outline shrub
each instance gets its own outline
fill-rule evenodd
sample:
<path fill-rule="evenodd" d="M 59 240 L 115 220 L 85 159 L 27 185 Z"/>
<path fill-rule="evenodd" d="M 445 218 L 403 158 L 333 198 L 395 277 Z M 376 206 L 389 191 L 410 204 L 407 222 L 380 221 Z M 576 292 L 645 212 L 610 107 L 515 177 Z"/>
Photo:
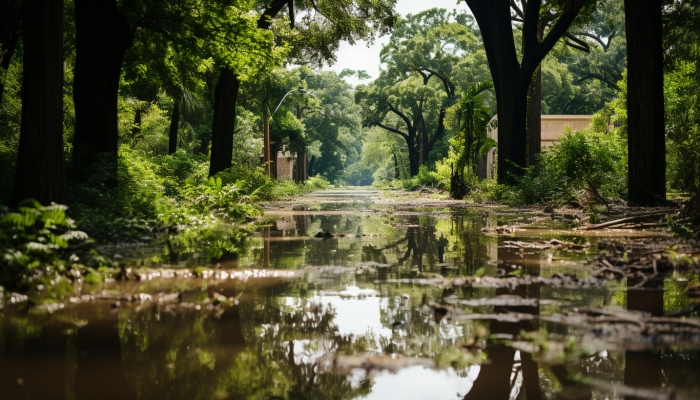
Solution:
<path fill-rule="evenodd" d="M 55 281 L 53 285 L 45 285 L 49 290 L 60 289 L 56 278 L 65 278 L 78 279 L 87 272 L 95 272 L 84 265 L 89 264 L 96 268 L 105 261 L 89 248 L 90 240 L 87 234 L 77 229 L 74 221 L 66 216 L 66 206 L 55 204 L 43 206 L 32 199 L 21 201 L 17 212 L 3 211 L 0 217 L 0 252 L 3 256 L 0 260 L 0 282 L 10 288 L 25 291 L 33 286 L 41 290 L 41 282 Z"/>
<path fill-rule="evenodd" d="M 540 202 L 565 201 L 572 200 L 584 190 L 592 190 L 608 198 L 622 198 L 626 197 L 627 161 L 626 141 L 616 132 L 600 133 L 588 129 L 576 132 L 567 131 L 561 138 L 561 142 L 541 154 L 539 165 L 527 169 L 526 173 L 519 179 L 513 199 L 517 202 L 529 204 Z"/>
<path fill-rule="evenodd" d="M 322 190 L 326 189 L 331 185 L 329 181 L 324 178 L 324 177 L 317 175 L 318 176 L 309 177 L 309 178 L 305 183 L 307 188 L 311 190 Z"/>

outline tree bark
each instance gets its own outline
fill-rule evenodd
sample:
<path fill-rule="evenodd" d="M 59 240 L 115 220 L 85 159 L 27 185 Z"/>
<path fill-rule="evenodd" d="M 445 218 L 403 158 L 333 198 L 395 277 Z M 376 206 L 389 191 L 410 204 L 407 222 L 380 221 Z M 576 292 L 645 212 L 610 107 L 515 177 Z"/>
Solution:
<path fill-rule="evenodd" d="M 316 158 L 313 154 L 307 165 L 307 173 L 309 177 L 315 176 L 314 166 Z"/>
<path fill-rule="evenodd" d="M 264 105 L 262 125 L 263 123 L 263 159 L 268 176 L 272 177 L 271 155 L 270 126 L 270 119 L 269 112 L 265 106 Z"/>
<path fill-rule="evenodd" d="M 62 16 L 63 0 L 24 0 L 22 10 L 24 29 L 23 37 L 24 47 L 24 63 L 20 139 L 15 183 L 11 203 L 14 204 L 26 198 L 33 198 L 43 204 L 52 202 L 66 203 L 64 154 L 63 147 L 63 41 Z"/>
<path fill-rule="evenodd" d="M 179 101 L 175 99 L 174 108 L 171 117 L 171 121 L 169 129 L 169 154 L 174 154 L 177 150 L 178 135 L 179 119 Z"/>
<path fill-rule="evenodd" d="M 496 92 L 499 125 L 498 132 L 498 183 L 510 184 L 514 183 L 512 177 L 522 175 L 528 162 L 527 128 L 528 91 L 533 75 L 542 60 L 566 31 L 580 11 L 583 1 L 572 4 L 561 15 L 545 37 L 540 41 L 538 37 L 538 27 L 540 19 L 541 0 L 526 2 L 522 38 L 522 58 L 518 61 L 511 25 L 510 2 L 489 0 L 466 0 L 480 28 Z"/>
<path fill-rule="evenodd" d="M 214 118 L 213 120 L 209 177 L 217 173 L 231 167 L 233 144 L 233 138 L 235 125 L 237 96 L 240 84 L 237 75 L 233 73 L 230 69 L 224 68 L 221 72 L 215 91 Z"/>
<path fill-rule="evenodd" d="M 277 143 L 271 142 L 269 149 L 270 153 L 269 165 L 270 169 L 270 178 L 274 179 L 278 179 L 277 168 L 277 161 L 279 148 Z M 269 124 L 267 125 L 268 133 L 269 131 Z M 269 132 L 268 136 L 269 137 Z"/>
<path fill-rule="evenodd" d="M 301 151 L 296 153 L 296 183 L 303 183 L 306 179 L 306 151 Z"/>
<path fill-rule="evenodd" d="M 415 130 L 418 129 L 414 127 L 411 133 L 410 132 L 406 139 L 409 153 L 409 164 L 410 170 L 409 170 L 411 177 L 417 176 L 418 175 L 420 163 L 419 158 L 419 153 L 416 144 L 417 134 L 416 136 Z"/>
<path fill-rule="evenodd" d="M 542 80 L 541 67 L 538 67 L 532 78 L 528 93 L 527 124 L 527 144 L 528 148 L 527 161 L 527 166 L 533 166 L 537 164 L 538 157 L 541 152 L 541 122 L 542 108 L 541 104 L 542 94 Z"/>
<path fill-rule="evenodd" d="M 542 72 L 540 63 L 531 79 L 528 95 L 527 137 L 528 148 L 527 161 L 527 166 L 532 166 L 536 165 L 538 161 L 538 157 L 541 152 L 541 140 L 542 90 Z M 537 39 L 540 43 L 544 35 L 544 30 L 547 24 L 540 19 L 537 26 Z"/>
<path fill-rule="evenodd" d="M 74 86 L 73 90 L 76 121 L 71 170 L 73 179 L 81 181 L 86 179 L 94 163 L 103 158 L 108 163 L 107 167 L 116 173 L 117 165 L 118 137 L 117 107 L 118 89 L 123 58 L 126 51 L 132 44 L 134 35 L 123 13 L 118 9 L 116 0 L 75 0 L 76 18 L 76 56 Z"/>
<path fill-rule="evenodd" d="M 400 170 L 398 161 L 396 153 L 396 151 L 392 149 L 392 152 L 394 164 L 394 179 L 397 179 L 397 181 L 400 177 Z"/>
<path fill-rule="evenodd" d="M 142 122 L 141 107 L 137 105 L 135 112 L 134 120 L 134 124 L 131 131 L 132 140 L 135 140 L 141 133 L 141 126 Z"/>
<path fill-rule="evenodd" d="M 628 158 L 629 162 L 628 177 L 628 204 L 640 206 L 658 206 L 665 202 L 666 196 L 665 124 L 664 117 L 662 26 L 662 0 L 625 0 L 625 8 L 628 58 Z"/>
<path fill-rule="evenodd" d="M 527 94 L 529 85 L 516 79 L 511 79 L 509 84 L 497 91 L 498 101 L 497 109 L 499 122 L 498 129 L 498 183 L 514 184 L 514 178 L 523 174 L 523 169 L 527 164 Z"/>

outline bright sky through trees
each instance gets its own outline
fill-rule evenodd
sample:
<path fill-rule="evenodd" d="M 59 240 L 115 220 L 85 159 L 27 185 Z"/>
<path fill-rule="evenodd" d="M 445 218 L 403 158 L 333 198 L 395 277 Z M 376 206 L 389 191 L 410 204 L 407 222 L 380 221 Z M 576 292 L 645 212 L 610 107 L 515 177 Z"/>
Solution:
<path fill-rule="evenodd" d="M 389 40 L 389 36 L 385 36 L 375 40 L 374 44 L 367 48 L 367 41 L 358 41 L 353 47 L 346 42 L 341 42 L 339 50 L 337 53 L 337 62 L 331 67 L 324 67 L 324 69 L 329 69 L 340 73 L 343 69 L 364 70 L 375 80 L 379 75 L 379 54 L 383 45 L 387 44 Z M 449 10 L 455 9 L 468 10 L 466 3 L 460 0 L 459 4 L 456 0 L 398 0 L 395 10 L 399 14 L 404 16 L 410 13 L 414 14 L 432 8 L 443 8 Z M 345 77 L 345 80 L 354 86 L 362 82 L 355 76 Z M 363 82 L 368 84 L 370 79 Z"/>

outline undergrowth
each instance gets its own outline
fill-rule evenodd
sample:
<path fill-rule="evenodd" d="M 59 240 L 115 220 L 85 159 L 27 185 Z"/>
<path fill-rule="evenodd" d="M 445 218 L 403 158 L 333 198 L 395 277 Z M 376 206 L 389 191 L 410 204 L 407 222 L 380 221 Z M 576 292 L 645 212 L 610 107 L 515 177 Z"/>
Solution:
<path fill-rule="evenodd" d="M 499 203 L 514 206 L 533 204 L 561 204 L 574 201 L 582 203 L 606 203 L 626 198 L 627 186 L 627 155 L 626 138 L 618 131 L 598 132 L 593 127 L 582 131 L 574 132 L 567 130 L 560 138 L 560 143 L 553 145 L 540 155 L 538 164 L 524 170 L 522 176 L 512 177 L 513 185 L 498 184 L 495 178 L 479 180 L 471 167 L 465 167 L 461 184 L 466 188 L 465 201 L 475 203 Z M 432 187 L 445 192 L 450 192 L 452 169 L 455 164 L 447 160 L 436 162 L 434 170 L 421 166 L 418 174 L 414 177 L 375 184 L 379 189 L 393 189 L 416 190 L 422 187 Z"/>
<path fill-rule="evenodd" d="M 0 284 L 6 288 L 25 292 L 33 290 L 48 292 L 50 297 L 59 296 L 70 292 L 72 283 L 85 280 L 90 281 L 100 279 L 97 269 L 107 264 L 108 260 L 98 254 L 94 248 L 94 243 L 85 232 L 78 230 L 74 221 L 66 215 L 66 206 L 54 204 L 43 206 L 33 200 L 26 200 L 20 203 L 16 212 L 1 210 L 0 219 Z"/>

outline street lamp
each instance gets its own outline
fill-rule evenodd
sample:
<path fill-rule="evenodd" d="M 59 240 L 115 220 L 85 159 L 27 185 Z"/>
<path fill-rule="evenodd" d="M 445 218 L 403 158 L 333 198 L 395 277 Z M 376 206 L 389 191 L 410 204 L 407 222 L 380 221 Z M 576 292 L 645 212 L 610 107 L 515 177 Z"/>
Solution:
<path fill-rule="evenodd" d="M 268 176 L 273 177 L 271 167 L 272 161 L 270 151 L 271 147 L 270 138 L 270 126 L 269 124 L 270 120 L 280 107 L 283 102 L 289 94 L 296 91 L 302 94 L 306 94 L 307 92 L 302 86 L 297 89 L 293 89 L 288 91 L 283 97 L 272 113 L 268 117 L 267 112 L 267 108 L 264 109 L 263 123 L 264 143 L 264 161 L 267 166 Z"/>
<path fill-rule="evenodd" d="M 287 96 L 293 92 L 297 91 L 302 94 L 306 94 L 308 92 L 302 87 L 297 88 L 299 89 L 293 89 L 287 92 L 280 101 L 276 108 L 275 109 L 272 113 L 271 116 L 273 116 L 280 107 L 283 102 Z"/>

